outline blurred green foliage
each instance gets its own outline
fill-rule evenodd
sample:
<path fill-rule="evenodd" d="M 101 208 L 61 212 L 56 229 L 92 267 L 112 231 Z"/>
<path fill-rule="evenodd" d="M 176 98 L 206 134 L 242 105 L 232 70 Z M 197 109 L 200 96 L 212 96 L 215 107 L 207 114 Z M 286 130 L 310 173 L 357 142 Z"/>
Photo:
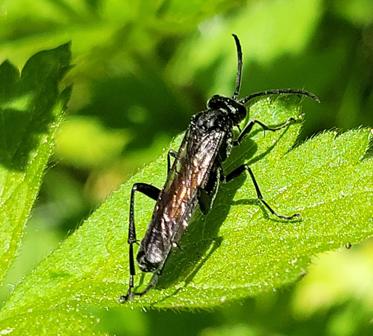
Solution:
<path fill-rule="evenodd" d="M 328 127 L 342 129 L 373 125 L 373 6 L 371 0 L 330 0 L 194 1 L 170 0 L 159 1 L 81 0 L 1 0 L 0 5 L 0 62 L 8 58 L 20 66 L 35 52 L 72 40 L 74 67 L 67 76 L 66 83 L 75 83 L 67 118 L 57 137 L 57 151 L 44 183 L 18 259 L 9 273 L 2 294 L 4 299 L 19 280 L 76 227 L 109 193 L 141 167 L 156 157 L 175 135 L 184 129 L 190 115 L 201 109 L 211 93 L 231 94 L 235 72 L 235 50 L 230 34 L 234 32 L 240 37 L 245 57 L 245 69 L 242 92 L 278 87 L 299 87 L 313 91 L 321 97 L 322 104 L 315 106 L 308 104 L 303 139 Z M 372 292 L 372 242 L 340 252 L 329 265 L 327 255 L 315 259 L 315 269 L 297 286 L 253 300 L 248 300 L 209 312 L 143 312 L 121 309 L 100 312 L 103 329 L 118 335 L 174 334 L 175 330 L 182 335 L 224 335 L 230 333 L 236 335 L 368 335 L 372 333 L 373 303 L 367 293 Z M 352 258 L 346 266 L 346 258 Z"/>

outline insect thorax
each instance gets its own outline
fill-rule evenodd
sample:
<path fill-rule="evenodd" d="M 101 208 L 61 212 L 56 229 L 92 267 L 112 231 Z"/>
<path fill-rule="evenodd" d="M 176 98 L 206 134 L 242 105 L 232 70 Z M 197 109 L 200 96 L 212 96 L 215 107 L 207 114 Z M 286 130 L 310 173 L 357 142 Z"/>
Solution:
<path fill-rule="evenodd" d="M 247 112 L 245 106 L 235 99 L 218 95 L 214 95 L 208 100 L 207 105 L 208 109 L 217 111 L 224 112 L 233 125 L 238 125 L 246 116 Z"/>

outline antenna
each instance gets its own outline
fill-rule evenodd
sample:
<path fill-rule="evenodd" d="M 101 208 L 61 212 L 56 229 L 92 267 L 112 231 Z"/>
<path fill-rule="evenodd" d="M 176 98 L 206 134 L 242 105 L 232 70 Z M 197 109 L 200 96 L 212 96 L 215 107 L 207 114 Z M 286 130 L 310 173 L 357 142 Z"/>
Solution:
<path fill-rule="evenodd" d="M 308 91 L 300 89 L 294 89 L 288 88 L 286 89 L 274 89 L 257 92 L 251 94 L 239 100 L 239 103 L 244 104 L 248 103 L 251 100 L 258 97 L 265 96 L 273 95 L 290 94 L 294 94 L 306 96 L 316 101 L 316 102 L 320 102 L 320 99 L 314 94 Z"/>
<path fill-rule="evenodd" d="M 236 34 L 232 34 L 233 37 L 235 41 L 237 52 L 237 58 L 238 64 L 237 62 L 237 67 L 236 84 L 234 93 L 232 98 L 235 99 L 237 99 L 239 95 L 240 91 L 241 84 L 242 70 L 243 65 L 242 60 L 242 51 L 241 47 L 240 42 Z"/>

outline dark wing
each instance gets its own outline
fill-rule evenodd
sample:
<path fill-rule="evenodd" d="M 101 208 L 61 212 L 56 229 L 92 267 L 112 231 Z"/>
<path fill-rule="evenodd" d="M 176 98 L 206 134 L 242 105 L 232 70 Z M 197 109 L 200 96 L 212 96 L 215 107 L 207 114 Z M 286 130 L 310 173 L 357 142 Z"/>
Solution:
<path fill-rule="evenodd" d="M 217 130 L 202 135 L 198 138 L 191 137 L 185 146 L 181 146 L 178 155 L 177 160 L 174 164 L 171 178 L 166 185 L 161 195 L 163 207 L 160 203 L 159 213 L 163 215 L 165 221 L 169 221 L 173 231 L 178 231 L 180 226 L 184 228 L 188 225 L 188 221 L 194 210 L 197 200 L 197 194 L 199 189 L 205 187 L 211 171 L 216 163 L 217 156 L 226 134 L 225 131 Z"/>
<path fill-rule="evenodd" d="M 216 159 L 222 144 L 225 140 L 226 132 L 221 130 L 214 130 L 204 133 L 199 130 L 194 130 L 191 126 L 187 131 L 165 185 L 156 203 L 152 219 L 145 236 L 141 243 L 142 248 L 145 252 L 148 260 L 155 263 L 164 261 L 170 250 L 173 242 L 177 242 L 186 228 L 197 203 L 197 191 L 206 184 L 211 170 L 216 163 Z"/>

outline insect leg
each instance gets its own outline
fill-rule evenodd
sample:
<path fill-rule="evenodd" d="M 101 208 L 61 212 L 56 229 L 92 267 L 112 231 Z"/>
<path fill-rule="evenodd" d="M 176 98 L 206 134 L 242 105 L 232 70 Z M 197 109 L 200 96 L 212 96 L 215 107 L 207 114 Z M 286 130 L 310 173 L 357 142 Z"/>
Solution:
<path fill-rule="evenodd" d="M 163 262 L 163 264 L 154 272 L 152 277 L 150 281 L 144 290 L 140 292 L 136 292 L 131 295 L 141 296 L 140 297 L 146 294 L 146 293 L 157 285 L 159 277 L 162 273 L 167 260 L 170 254 L 170 250 L 169 250 L 167 255 Z"/>
<path fill-rule="evenodd" d="M 175 159 L 177 159 L 177 152 L 173 151 L 175 150 L 172 150 L 172 149 L 168 151 L 167 158 L 167 174 L 169 174 L 171 169 L 171 157 Z"/>
<path fill-rule="evenodd" d="M 248 171 L 254 185 L 256 191 L 257 197 L 262 203 L 271 213 L 277 217 L 285 220 L 289 220 L 300 217 L 300 214 L 296 213 L 290 216 L 285 216 L 277 213 L 264 199 L 260 190 L 259 186 L 251 169 L 247 164 L 244 164 L 238 167 L 226 176 L 223 179 L 224 182 L 228 182 L 237 177 L 245 171 Z"/>
<path fill-rule="evenodd" d="M 133 244 L 137 242 L 136 236 L 136 232 L 134 218 L 134 208 L 135 192 L 138 191 L 155 200 L 158 198 L 160 191 L 159 189 L 149 184 L 141 183 L 135 183 L 131 189 L 130 204 L 129 218 L 128 239 L 127 241 L 129 245 L 129 269 L 130 273 L 129 284 L 127 294 L 120 297 L 120 302 L 124 303 L 125 302 L 133 297 L 134 279 L 135 273 L 135 264 L 134 257 Z"/>
<path fill-rule="evenodd" d="M 273 127 L 269 126 L 258 120 L 254 119 L 249 121 L 237 138 L 233 143 L 234 147 L 240 144 L 242 140 L 252 129 L 255 124 L 257 124 L 261 126 L 263 130 L 276 131 L 286 127 L 296 121 L 294 118 L 289 118 L 284 122 L 278 125 Z"/>
<path fill-rule="evenodd" d="M 144 295 L 150 290 L 155 287 L 158 282 L 159 277 L 160 273 L 158 271 L 154 273 L 151 279 L 146 288 L 142 291 L 140 292 L 136 292 L 132 294 L 140 297 Z"/>
<path fill-rule="evenodd" d="M 201 212 L 205 215 L 208 213 L 211 208 L 214 198 L 215 198 L 219 183 L 219 177 L 220 169 L 211 172 L 209 178 L 208 182 L 204 188 L 200 188 L 199 187 L 197 196 L 199 205 Z"/>

